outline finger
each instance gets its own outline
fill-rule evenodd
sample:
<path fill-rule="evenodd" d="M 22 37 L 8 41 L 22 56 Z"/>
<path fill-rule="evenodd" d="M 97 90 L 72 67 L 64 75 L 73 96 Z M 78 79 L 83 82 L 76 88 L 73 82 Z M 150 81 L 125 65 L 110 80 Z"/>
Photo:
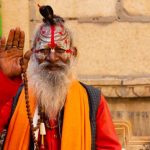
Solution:
<path fill-rule="evenodd" d="M 31 51 L 27 51 L 24 56 L 24 60 L 25 59 L 29 61 L 30 58 L 33 52 Z"/>
<path fill-rule="evenodd" d="M 14 39 L 13 40 L 12 47 L 15 47 L 13 48 L 18 47 L 18 45 L 20 34 L 20 28 L 18 26 L 15 30 Z"/>
<path fill-rule="evenodd" d="M 22 67 L 25 72 L 27 68 L 28 67 L 28 63 L 30 59 L 31 54 L 32 56 L 32 51 L 27 51 L 24 56 L 23 61 L 23 63 Z"/>
<path fill-rule="evenodd" d="M 20 34 L 19 42 L 18 49 L 23 50 L 24 47 L 25 35 L 24 31 L 21 31 Z"/>
<path fill-rule="evenodd" d="M 24 56 L 23 58 L 24 59 L 20 61 L 20 65 L 22 66 L 23 71 L 27 71 L 26 70 L 28 66 L 28 63 L 30 59 L 31 54 L 32 56 L 32 51 L 27 51 Z"/>
<path fill-rule="evenodd" d="M 6 45 L 6 50 L 8 50 L 12 48 L 12 46 L 14 35 L 14 29 L 11 29 L 9 33 Z"/>
<path fill-rule="evenodd" d="M 0 51 L 4 51 L 5 49 L 6 38 L 4 37 L 2 37 L 0 41 Z"/>

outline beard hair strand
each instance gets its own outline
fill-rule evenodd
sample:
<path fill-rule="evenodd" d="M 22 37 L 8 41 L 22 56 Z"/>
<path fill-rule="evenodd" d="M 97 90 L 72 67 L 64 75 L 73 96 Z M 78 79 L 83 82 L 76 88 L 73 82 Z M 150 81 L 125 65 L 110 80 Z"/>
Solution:
<path fill-rule="evenodd" d="M 34 54 L 33 54 L 30 59 L 28 66 L 27 73 L 29 84 L 29 88 L 31 88 L 34 93 L 36 97 L 37 103 L 45 108 L 45 112 L 46 116 L 50 119 L 55 119 L 62 108 L 64 106 L 69 86 L 72 80 L 75 80 L 74 65 L 74 58 L 70 59 L 70 63 L 69 64 L 65 64 L 59 61 L 57 65 L 62 66 L 62 69 L 60 70 L 52 71 L 45 68 L 49 65 L 49 62 L 45 62 L 40 64 L 39 63 Z"/>

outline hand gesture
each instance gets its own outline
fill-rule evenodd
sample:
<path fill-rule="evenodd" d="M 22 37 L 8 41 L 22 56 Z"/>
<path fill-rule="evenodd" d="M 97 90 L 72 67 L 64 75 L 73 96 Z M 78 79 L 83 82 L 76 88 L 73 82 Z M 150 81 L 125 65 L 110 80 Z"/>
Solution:
<path fill-rule="evenodd" d="M 0 70 L 7 76 L 11 78 L 12 77 L 19 76 L 21 74 L 21 70 L 20 61 L 23 57 L 23 52 L 25 37 L 24 31 L 21 31 L 20 28 L 15 28 L 17 29 L 11 29 L 8 36 L 7 43 L 5 38 L 2 38 L 0 41 Z M 24 61 L 26 62 L 26 65 L 28 61 L 30 56 L 27 53 L 28 60 Z M 26 68 L 25 66 L 24 68 Z"/>

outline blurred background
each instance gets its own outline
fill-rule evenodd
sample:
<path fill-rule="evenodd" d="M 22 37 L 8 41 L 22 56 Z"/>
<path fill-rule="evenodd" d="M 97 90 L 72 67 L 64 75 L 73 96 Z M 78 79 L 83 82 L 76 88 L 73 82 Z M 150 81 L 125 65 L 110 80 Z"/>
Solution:
<path fill-rule="evenodd" d="M 55 14 L 62 16 L 66 21 L 66 26 L 71 30 L 74 41 L 73 41 L 79 52 L 78 74 L 81 81 L 100 88 L 103 94 L 107 99 L 111 112 L 114 124 L 121 143 L 124 149 L 131 150 L 150 150 L 150 0 L 73 0 L 1 0 L 0 21 L 0 35 L 4 35 L 7 36 L 11 28 L 19 27 L 25 31 L 26 37 L 25 50 L 29 50 L 31 47 L 32 37 L 36 26 L 40 24 L 42 19 L 39 13 L 37 4 L 42 5 L 50 5 L 53 7 Z"/>

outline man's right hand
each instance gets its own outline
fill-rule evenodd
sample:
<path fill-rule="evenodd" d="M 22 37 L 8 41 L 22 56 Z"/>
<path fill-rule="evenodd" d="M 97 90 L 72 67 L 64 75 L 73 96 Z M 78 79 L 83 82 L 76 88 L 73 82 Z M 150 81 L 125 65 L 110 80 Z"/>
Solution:
<path fill-rule="evenodd" d="M 8 36 L 7 43 L 5 38 L 2 38 L 0 41 L 0 70 L 7 76 L 11 78 L 14 77 L 19 76 L 21 74 L 21 70 L 20 61 L 23 57 L 23 52 L 25 37 L 24 31 L 21 31 L 20 28 L 15 28 L 17 29 L 11 29 Z M 27 66 L 27 64 L 31 54 L 31 52 L 28 52 L 27 56 L 28 58 L 24 61 L 25 63 L 25 69 Z"/>

